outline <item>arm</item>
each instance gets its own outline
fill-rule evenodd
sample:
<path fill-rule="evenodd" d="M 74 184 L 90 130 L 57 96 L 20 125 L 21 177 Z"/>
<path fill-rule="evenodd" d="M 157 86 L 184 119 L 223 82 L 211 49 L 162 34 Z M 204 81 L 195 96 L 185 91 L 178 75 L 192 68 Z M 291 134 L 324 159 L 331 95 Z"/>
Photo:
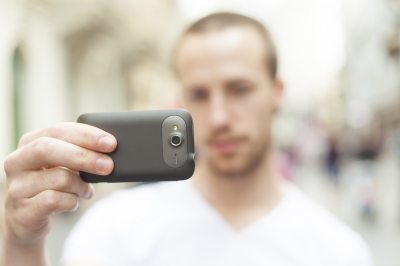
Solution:
<path fill-rule="evenodd" d="M 82 124 L 74 123 L 62 123 L 49 128 L 29 133 L 22 137 L 18 149 L 6 158 L 4 165 L 6 176 L 5 216 L 2 262 L 2 266 L 17 265 L 48 265 L 45 243 L 47 234 L 50 230 L 51 216 L 56 213 L 74 211 L 79 207 L 79 198 L 90 199 L 95 191 L 90 184 L 83 182 L 79 176 L 79 171 L 82 171 L 104 175 L 109 174 L 113 168 L 113 163 L 110 157 L 102 153 L 114 150 L 117 142 L 113 136 L 97 128 Z"/>

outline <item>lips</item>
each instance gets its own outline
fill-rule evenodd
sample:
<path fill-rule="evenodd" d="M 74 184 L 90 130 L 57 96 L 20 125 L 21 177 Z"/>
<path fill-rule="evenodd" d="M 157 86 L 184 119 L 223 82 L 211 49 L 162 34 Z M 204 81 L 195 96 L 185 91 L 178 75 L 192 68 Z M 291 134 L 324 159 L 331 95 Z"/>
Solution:
<path fill-rule="evenodd" d="M 221 140 L 216 140 L 211 142 L 211 146 L 213 150 L 222 155 L 230 155 L 236 153 L 237 151 L 240 147 L 243 141 L 242 139 L 225 139 Z"/>

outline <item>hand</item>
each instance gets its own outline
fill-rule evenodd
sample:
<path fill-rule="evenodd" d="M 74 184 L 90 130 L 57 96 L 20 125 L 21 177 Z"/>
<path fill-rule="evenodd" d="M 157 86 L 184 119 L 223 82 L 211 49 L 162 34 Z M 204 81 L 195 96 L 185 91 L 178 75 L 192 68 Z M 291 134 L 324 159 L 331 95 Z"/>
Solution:
<path fill-rule="evenodd" d="M 90 199 L 95 191 L 90 184 L 84 182 L 79 176 L 79 171 L 83 171 L 103 175 L 109 174 L 113 168 L 113 162 L 109 156 L 103 154 L 114 150 L 117 144 L 116 139 L 108 133 L 100 129 L 88 125 L 76 123 L 62 123 L 54 126 L 26 134 L 21 138 L 18 149 L 11 153 L 5 160 L 4 167 L 6 174 L 5 225 L 5 244 L 19 247 L 34 246 L 43 246 L 44 240 L 50 228 L 51 214 L 62 212 L 73 211 L 78 208 L 80 198 Z"/>

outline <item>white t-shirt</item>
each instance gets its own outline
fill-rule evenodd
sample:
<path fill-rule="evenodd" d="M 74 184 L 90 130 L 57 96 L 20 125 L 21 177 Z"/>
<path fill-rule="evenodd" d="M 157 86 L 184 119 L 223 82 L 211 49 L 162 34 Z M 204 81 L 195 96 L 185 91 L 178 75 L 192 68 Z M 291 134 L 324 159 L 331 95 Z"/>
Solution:
<path fill-rule="evenodd" d="M 292 185 L 285 184 L 285 196 L 278 206 L 251 225 L 240 231 L 234 230 L 215 209 L 211 207 L 189 180 L 177 182 L 168 182 L 144 185 L 135 188 L 115 192 L 110 196 L 96 203 L 94 207 L 88 210 L 72 231 L 65 244 L 62 262 L 65 265 L 79 261 L 87 263 L 96 262 L 100 265 L 122 266 L 126 265 L 155 266 L 230 266 L 258 265 L 285 266 L 291 265 L 314 266 L 371 266 L 372 262 L 368 249 L 363 240 L 357 234 L 331 215 L 313 203 L 301 192 Z"/>

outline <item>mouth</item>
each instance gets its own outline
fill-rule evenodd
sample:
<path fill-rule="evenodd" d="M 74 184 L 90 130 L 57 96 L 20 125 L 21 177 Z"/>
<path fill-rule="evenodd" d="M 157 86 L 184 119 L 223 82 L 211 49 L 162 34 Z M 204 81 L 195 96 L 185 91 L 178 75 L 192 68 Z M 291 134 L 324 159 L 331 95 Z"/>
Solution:
<path fill-rule="evenodd" d="M 232 155 L 238 151 L 243 142 L 243 139 L 237 138 L 232 138 L 230 139 L 222 139 L 211 141 L 211 147 L 217 154 L 224 155 Z"/>

